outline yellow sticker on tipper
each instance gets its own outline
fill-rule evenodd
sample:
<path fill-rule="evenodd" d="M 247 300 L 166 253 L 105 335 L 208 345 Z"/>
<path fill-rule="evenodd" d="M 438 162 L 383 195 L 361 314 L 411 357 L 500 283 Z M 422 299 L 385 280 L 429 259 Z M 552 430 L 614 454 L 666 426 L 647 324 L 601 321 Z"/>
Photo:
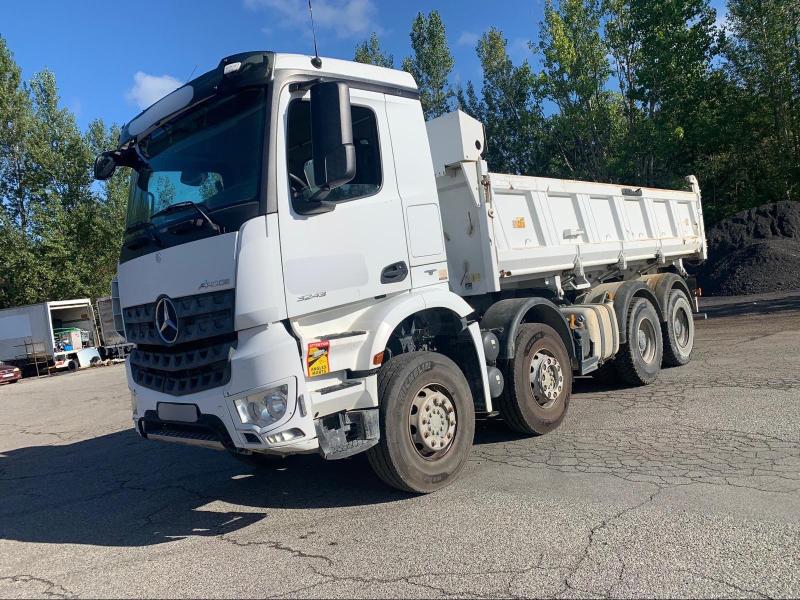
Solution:
<path fill-rule="evenodd" d="M 308 344 L 307 359 L 307 373 L 309 377 L 324 375 L 330 371 L 329 357 L 330 349 L 330 341 L 313 342 Z"/>
<path fill-rule="evenodd" d="M 526 225 L 525 218 L 521 216 L 513 219 L 513 228 L 525 228 Z"/>

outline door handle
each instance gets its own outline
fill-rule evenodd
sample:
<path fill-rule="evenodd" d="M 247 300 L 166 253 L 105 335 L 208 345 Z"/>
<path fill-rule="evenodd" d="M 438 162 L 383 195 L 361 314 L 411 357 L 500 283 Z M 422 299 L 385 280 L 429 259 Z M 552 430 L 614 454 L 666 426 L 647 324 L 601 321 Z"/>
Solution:
<path fill-rule="evenodd" d="M 408 276 L 408 267 L 404 261 L 400 261 L 387 266 L 381 271 L 381 283 L 384 284 L 394 283 L 402 281 Z"/>

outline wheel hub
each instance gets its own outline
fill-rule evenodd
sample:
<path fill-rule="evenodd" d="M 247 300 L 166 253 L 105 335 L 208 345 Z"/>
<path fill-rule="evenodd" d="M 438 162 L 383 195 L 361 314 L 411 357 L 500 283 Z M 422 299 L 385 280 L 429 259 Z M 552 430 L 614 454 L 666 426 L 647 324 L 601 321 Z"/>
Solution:
<path fill-rule="evenodd" d="M 648 364 L 653 362 L 656 356 L 656 332 L 654 327 L 650 320 L 645 318 L 639 324 L 637 335 L 637 344 L 641 358 Z"/>
<path fill-rule="evenodd" d="M 430 385 L 420 390 L 412 403 L 409 421 L 409 430 L 416 449 L 423 457 L 430 458 L 442 454 L 448 450 L 453 442 L 457 422 L 454 404 L 442 387 Z"/>
<path fill-rule="evenodd" d="M 638 344 L 640 352 L 644 355 L 647 346 L 648 341 L 646 333 L 640 329 L 638 333 Z"/>
<path fill-rule="evenodd" d="M 564 386 L 564 376 L 560 363 L 553 355 L 548 352 L 543 350 L 535 354 L 531 362 L 530 376 L 530 380 L 536 400 L 540 405 L 545 406 L 550 404 L 556 400 L 562 391 Z"/>
<path fill-rule="evenodd" d="M 683 349 L 689 345 L 690 339 L 690 329 L 688 321 L 692 316 L 688 315 L 683 307 L 677 306 L 674 313 L 673 320 L 673 326 L 674 336 L 679 347 Z"/>

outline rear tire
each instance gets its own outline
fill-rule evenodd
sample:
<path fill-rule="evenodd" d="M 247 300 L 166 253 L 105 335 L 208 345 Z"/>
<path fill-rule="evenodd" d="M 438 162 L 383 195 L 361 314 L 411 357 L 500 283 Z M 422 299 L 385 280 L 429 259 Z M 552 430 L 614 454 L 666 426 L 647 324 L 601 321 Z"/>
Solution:
<path fill-rule="evenodd" d="M 656 380 L 660 371 L 663 353 L 663 341 L 658 314 L 650 301 L 644 298 L 634 298 L 629 306 L 627 326 L 627 343 L 623 345 L 613 363 L 619 376 L 624 382 L 634 386 L 648 385 Z"/>
<path fill-rule="evenodd" d="M 682 291 L 676 289 L 671 292 L 668 299 L 666 310 L 666 323 L 662 327 L 664 350 L 663 363 L 664 367 L 676 367 L 690 363 L 694 340 L 694 324 L 693 313 L 690 301 Z"/>
<path fill-rule="evenodd" d="M 572 385 L 571 361 L 561 338 L 556 331 L 547 325 L 537 323 L 520 325 L 515 341 L 516 353 L 514 358 L 508 361 L 505 366 L 506 387 L 496 402 L 499 412 L 511 430 L 530 435 L 542 435 L 558 427 L 565 417 L 571 395 Z"/>
<path fill-rule="evenodd" d="M 371 466 L 380 479 L 394 488 L 413 493 L 429 493 L 444 487 L 454 480 L 465 464 L 473 443 L 475 422 L 473 398 L 467 380 L 457 365 L 444 355 L 432 352 L 414 352 L 393 357 L 378 371 L 378 383 L 380 426 L 380 442 L 368 450 L 367 455 Z"/>

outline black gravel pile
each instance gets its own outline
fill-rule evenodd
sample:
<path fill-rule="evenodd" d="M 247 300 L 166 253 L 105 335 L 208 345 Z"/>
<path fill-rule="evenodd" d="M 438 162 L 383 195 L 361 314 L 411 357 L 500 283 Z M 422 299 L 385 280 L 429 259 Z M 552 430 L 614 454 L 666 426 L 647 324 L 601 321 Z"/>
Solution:
<path fill-rule="evenodd" d="M 699 271 L 698 278 L 705 295 L 741 295 L 800 289 L 800 202 L 783 201 L 764 205 L 738 213 L 720 222 L 708 231 L 709 258 Z"/>

